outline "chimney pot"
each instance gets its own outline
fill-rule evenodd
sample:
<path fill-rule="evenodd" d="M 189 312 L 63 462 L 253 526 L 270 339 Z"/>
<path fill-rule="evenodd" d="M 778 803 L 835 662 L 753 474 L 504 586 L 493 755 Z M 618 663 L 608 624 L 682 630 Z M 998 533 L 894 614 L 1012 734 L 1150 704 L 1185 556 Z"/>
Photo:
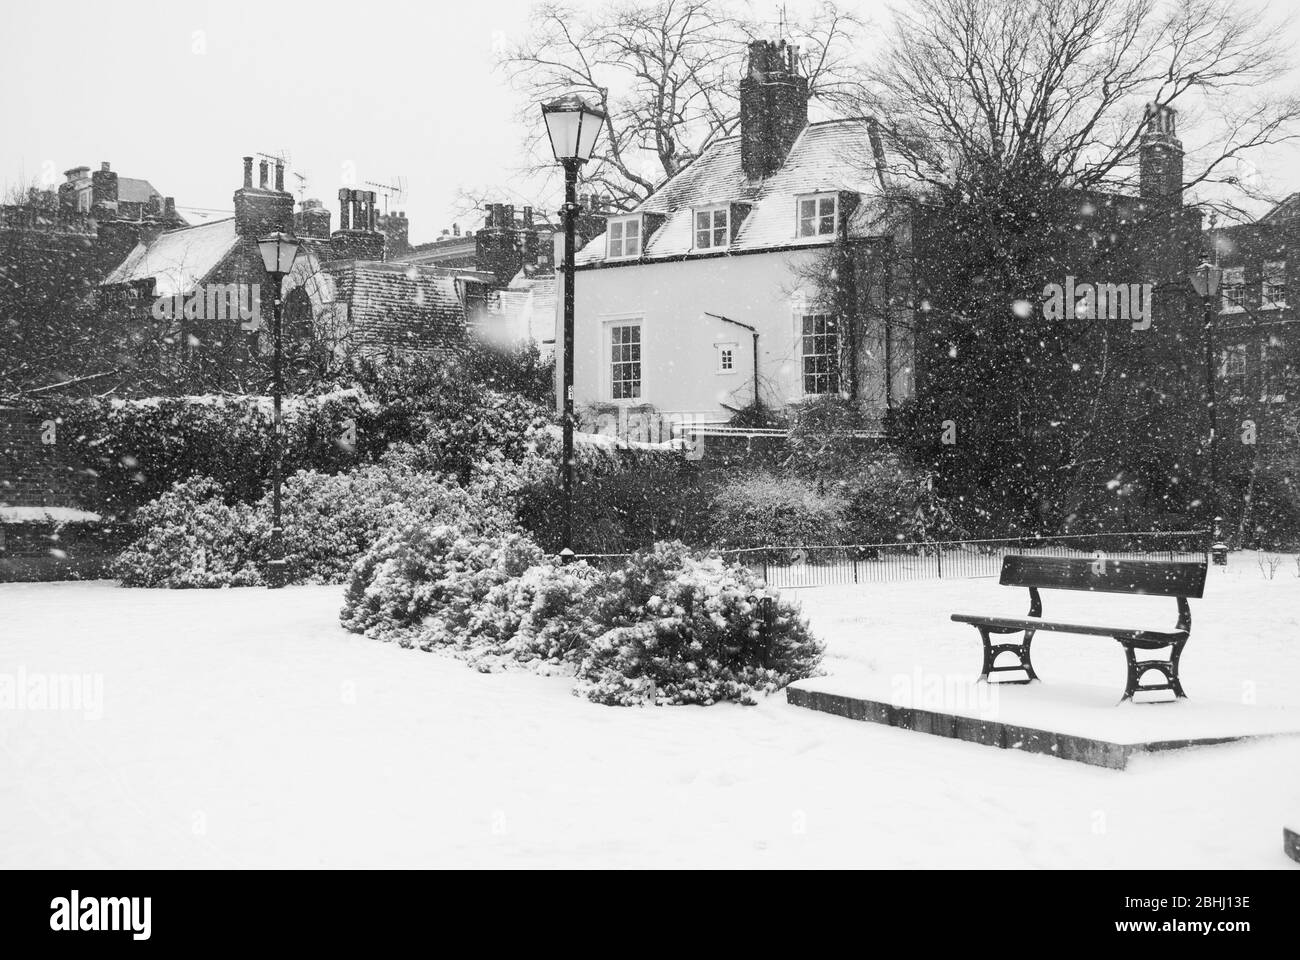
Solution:
<path fill-rule="evenodd" d="M 283 162 L 277 160 L 275 164 L 275 189 L 283 193 L 284 187 L 284 166 Z"/>
<path fill-rule="evenodd" d="M 106 161 L 101 163 L 101 172 L 110 172 L 110 163 Z"/>
<path fill-rule="evenodd" d="M 243 185 L 245 189 L 252 189 L 252 173 L 253 157 L 247 156 L 243 158 L 244 175 L 243 178 Z"/>
<path fill-rule="evenodd" d="M 268 162 L 262 159 L 259 163 L 259 189 L 268 189 Z"/>

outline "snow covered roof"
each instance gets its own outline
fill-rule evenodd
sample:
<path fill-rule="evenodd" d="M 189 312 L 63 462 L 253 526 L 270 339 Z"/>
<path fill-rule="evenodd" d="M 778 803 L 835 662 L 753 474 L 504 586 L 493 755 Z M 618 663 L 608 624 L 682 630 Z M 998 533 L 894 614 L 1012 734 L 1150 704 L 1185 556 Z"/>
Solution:
<path fill-rule="evenodd" d="M 651 236 L 641 259 L 649 260 L 720 253 L 717 249 L 694 250 L 693 209 L 714 204 L 745 203 L 752 206 L 727 250 L 732 253 L 791 247 L 826 245 L 834 240 L 826 236 L 797 237 L 796 197 L 807 194 L 844 191 L 862 196 L 863 201 L 850 217 L 849 232 L 852 237 L 872 236 L 878 209 L 868 199 L 881 193 L 881 174 L 873 146 L 871 123 L 863 118 L 809 123 L 797 138 L 781 168 L 765 180 L 751 181 L 742 170 L 740 137 L 736 136 L 716 141 L 704 153 L 639 207 L 637 212 L 663 215 L 666 219 Z M 579 265 L 604 261 L 607 241 L 602 233 L 575 255 Z"/>
<path fill-rule="evenodd" d="M 150 241 L 138 243 L 122 263 L 101 282 L 102 287 L 138 282 L 154 278 L 156 296 L 170 296 L 187 293 L 213 271 L 238 244 L 234 217 L 163 233 Z"/>

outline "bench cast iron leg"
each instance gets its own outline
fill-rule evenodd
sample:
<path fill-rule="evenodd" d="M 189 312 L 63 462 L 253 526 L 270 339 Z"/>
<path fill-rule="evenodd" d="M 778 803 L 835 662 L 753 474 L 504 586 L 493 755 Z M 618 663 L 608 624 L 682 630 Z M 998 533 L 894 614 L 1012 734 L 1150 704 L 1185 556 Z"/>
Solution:
<path fill-rule="evenodd" d="M 984 656 L 982 671 L 978 681 L 988 682 L 989 674 L 993 672 L 1010 672 L 1022 670 L 1026 673 L 1026 678 L 1021 680 L 1001 681 L 1009 683 L 1028 683 L 1039 679 L 1033 669 L 1030 657 L 1030 648 L 1035 630 L 1026 630 L 1022 643 L 1014 644 L 1010 643 L 994 644 L 989 634 L 994 631 L 990 627 L 977 626 L 982 639 Z M 1020 661 L 1018 666 L 995 667 L 995 661 L 1000 654 L 1009 651 L 1015 653 Z"/>
<path fill-rule="evenodd" d="M 1126 689 L 1121 701 L 1131 700 L 1136 692 L 1170 690 L 1174 692 L 1175 699 L 1186 698 L 1178 676 L 1179 659 L 1187 638 L 1169 643 L 1170 652 L 1168 660 L 1153 659 L 1145 660 L 1138 660 L 1135 646 L 1130 642 L 1119 640 L 1125 649 L 1127 662 L 1127 680 Z M 1164 683 L 1142 686 L 1140 680 L 1143 674 L 1149 669 L 1154 669 L 1161 673 L 1165 679 Z"/>

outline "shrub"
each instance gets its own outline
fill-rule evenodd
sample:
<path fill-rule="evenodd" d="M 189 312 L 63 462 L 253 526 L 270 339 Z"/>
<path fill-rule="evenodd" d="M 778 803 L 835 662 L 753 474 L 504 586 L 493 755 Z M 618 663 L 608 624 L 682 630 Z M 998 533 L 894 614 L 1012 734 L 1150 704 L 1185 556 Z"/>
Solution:
<path fill-rule="evenodd" d="M 913 542 L 950 539 L 962 535 L 942 498 L 935 491 L 931 472 L 913 468 L 894 452 L 882 452 L 829 486 L 847 505 L 845 518 L 850 539 L 859 543 Z"/>
<path fill-rule="evenodd" d="M 260 496 L 273 464 L 272 412 L 269 397 L 167 397 L 125 401 L 69 400 L 57 404 L 49 411 L 58 418 L 61 442 L 96 478 L 97 510 L 122 517 L 191 477 L 212 477 L 233 498 L 249 502 Z M 331 473 L 377 457 L 389 443 L 391 430 L 383 412 L 360 391 L 342 391 L 314 398 L 290 398 L 284 408 L 286 474 L 304 466 Z"/>
<path fill-rule="evenodd" d="M 760 580 L 742 568 L 726 566 L 718 557 L 693 554 L 680 543 L 661 544 L 632 558 L 626 568 L 605 575 L 584 564 L 560 565 L 519 532 L 479 531 L 448 525 L 407 524 L 390 530 L 356 563 L 340 617 L 345 627 L 368 636 L 423 648 L 448 647 L 461 651 L 482 670 L 510 662 L 565 665 L 580 677 L 577 693 L 607 704 L 753 702 L 758 692 L 770 692 L 814 671 L 823 651 L 794 605 L 767 595 Z"/>
<path fill-rule="evenodd" d="M 355 561 L 394 523 L 464 522 L 470 516 L 479 529 L 504 529 L 512 522 L 506 513 L 455 484 L 401 465 L 385 463 L 334 475 L 302 470 L 285 479 L 282 499 L 286 577 L 290 583 L 346 583 Z M 168 493 L 137 511 L 135 541 L 120 555 L 117 570 L 124 586 L 219 586 L 261 583 L 260 572 L 269 558 L 271 495 L 268 491 L 255 505 L 229 501 L 229 490 L 207 477 L 178 482 Z"/>
<path fill-rule="evenodd" d="M 481 525 L 505 527 L 510 522 L 507 515 L 453 483 L 431 474 L 420 472 L 387 457 L 382 465 L 368 465 L 345 473 L 332 475 L 302 470 L 287 479 L 283 494 L 285 552 L 289 582 L 312 583 L 345 583 L 357 558 L 375 543 L 385 529 L 397 522 L 458 522 L 471 513 L 478 513 Z M 261 513 L 270 514 L 270 493 L 257 506 Z"/>
<path fill-rule="evenodd" d="M 465 629 L 474 608 L 494 586 L 516 576 L 542 559 L 541 551 L 524 536 L 516 532 L 503 533 L 471 515 L 463 517 L 457 525 L 405 522 L 389 529 L 353 566 L 340 618 L 345 628 L 371 637 L 427 647 L 437 644 L 457 642 L 457 631 Z"/>
<path fill-rule="evenodd" d="M 134 520 L 135 539 L 119 555 L 111 566 L 111 573 L 125 586 L 174 588 L 248 586 L 263 583 L 260 571 L 268 554 L 270 532 L 269 517 L 243 502 L 227 502 L 227 491 L 212 478 L 200 477 L 183 481 L 138 511 Z"/>
<path fill-rule="evenodd" d="M 680 543 L 670 543 L 634 555 L 626 568 L 610 575 L 592 618 L 604 632 L 590 640 L 579 668 L 579 693 L 594 701 L 609 704 L 710 704 L 724 699 L 753 704 L 757 692 L 770 693 L 795 679 L 810 676 L 824 653 L 795 604 L 767 595 L 761 580 L 743 568 L 725 565 L 719 557 L 693 554 Z M 770 614 L 762 616 L 765 598 Z"/>
<path fill-rule="evenodd" d="M 723 547 L 752 547 L 786 545 L 834 544 L 844 542 L 848 504 L 842 497 L 818 491 L 817 484 L 794 477 L 780 477 L 766 473 L 759 473 L 728 481 L 713 496 L 711 542 Z"/>
<path fill-rule="evenodd" d="M 658 540 L 675 539 L 703 543 L 708 531 L 709 519 L 706 479 L 699 463 L 686 460 L 682 453 L 640 450 L 599 451 L 580 448 L 574 484 L 574 547 L 578 553 L 616 553 L 648 547 Z M 532 482 L 521 485 L 517 503 L 520 521 L 548 551 L 561 548 L 562 493 L 556 456 L 552 469 L 534 472 Z"/>
<path fill-rule="evenodd" d="M 481 667 L 508 658 L 526 664 L 556 664 L 573 663 L 581 657 L 588 637 L 593 633 L 590 612 L 592 601 L 603 585 L 603 575 L 585 562 L 563 565 L 553 558 L 547 558 L 516 577 L 492 587 L 467 624 L 470 642 L 481 649 L 473 661 Z"/>

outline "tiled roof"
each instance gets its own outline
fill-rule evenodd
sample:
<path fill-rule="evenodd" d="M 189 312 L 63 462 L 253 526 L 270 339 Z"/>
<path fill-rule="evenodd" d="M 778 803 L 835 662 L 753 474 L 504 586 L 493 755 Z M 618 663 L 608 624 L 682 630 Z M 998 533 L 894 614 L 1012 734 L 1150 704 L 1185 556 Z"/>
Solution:
<path fill-rule="evenodd" d="M 869 199 L 880 192 L 880 177 L 871 142 L 870 126 L 866 120 L 852 119 L 809 124 L 800 134 L 780 170 L 764 180 L 752 181 L 743 174 L 739 136 L 716 141 L 693 163 L 642 204 L 638 211 L 667 216 L 648 242 L 642 260 L 651 260 L 688 255 L 693 252 L 692 208 L 735 201 L 753 204 L 729 248 L 729 252 L 747 252 L 788 246 L 821 246 L 831 242 L 826 236 L 796 237 L 796 197 L 813 192 L 849 191 L 864 198 L 849 224 L 850 237 L 872 236 L 876 207 Z M 587 244 L 575 257 L 579 265 L 603 261 L 606 247 L 604 233 Z"/>
<path fill-rule="evenodd" d="M 324 269 L 335 277 L 336 301 L 346 306 L 347 320 L 354 346 L 362 352 L 382 352 L 390 349 L 437 353 L 451 350 L 463 341 L 465 330 L 464 310 L 456 282 L 465 272 L 407 264 L 364 261 L 343 261 L 325 265 Z"/>
<path fill-rule="evenodd" d="M 101 283 L 105 286 L 136 282 L 155 278 L 155 295 L 168 296 L 187 293 L 208 276 L 236 246 L 238 241 L 234 217 L 163 233 L 151 241 L 139 243 L 128 255 Z"/>

